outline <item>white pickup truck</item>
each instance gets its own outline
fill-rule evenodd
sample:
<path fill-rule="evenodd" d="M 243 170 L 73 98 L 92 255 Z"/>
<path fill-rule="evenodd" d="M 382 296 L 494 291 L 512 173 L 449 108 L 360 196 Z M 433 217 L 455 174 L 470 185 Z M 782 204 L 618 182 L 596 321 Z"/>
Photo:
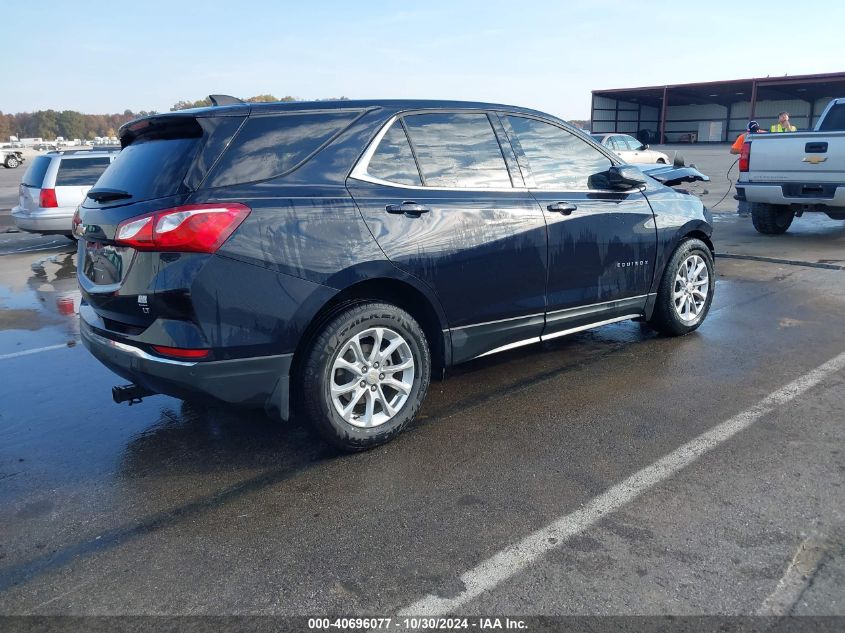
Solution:
<path fill-rule="evenodd" d="M 806 212 L 823 212 L 835 220 L 845 220 L 845 97 L 830 102 L 812 132 L 777 133 L 748 135 L 739 158 L 739 177 L 736 187 L 736 199 L 750 203 L 752 220 L 756 231 L 766 234 L 780 234 L 787 231 L 795 217 L 800 217 Z"/>

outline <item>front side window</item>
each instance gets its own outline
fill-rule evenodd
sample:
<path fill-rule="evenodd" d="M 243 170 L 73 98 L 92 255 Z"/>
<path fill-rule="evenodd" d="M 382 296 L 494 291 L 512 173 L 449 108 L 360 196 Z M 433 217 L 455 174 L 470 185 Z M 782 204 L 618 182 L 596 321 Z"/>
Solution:
<path fill-rule="evenodd" d="M 425 186 L 457 188 L 511 188 L 511 181 L 502 152 L 487 114 L 479 113 L 444 113 L 440 114 L 423 114 L 406 116 L 404 120 L 417 157 Z"/>
<path fill-rule="evenodd" d="M 111 160 L 107 157 L 99 157 L 95 158 L 86 158 L 62 159 L 57 173 L 55 186 L 93 186 L 109 165 Z"/>
<path fill-rule="evenodd" d="M 638 140 L 630 136 L 626 136 L 618 137 L 622 140 L 627 144 L 627 148 L 635 151 L 641 149 L 642 145 Z"/>
<path fill-rule="evenodd" d="M 627 145 L 624 141 L 624 138 L 619 136 L 611 137 L 611 148 L 615 151 L 626 151 L 629 149 Z"/>
<path fill-rule="evenodd" d="M 405 132 L 400 122 L 396 121 L 385 134 L 367 166 L 367 173 L 375 178 L 400 184 L 421 186 L 422 182 Z"/>
<path fill-rule="evenodd" d="M 528 161 L 529 167 L 537 188 L 564 190 L 588 190 L 593 188 L 591 178 L 608 170 L 612 163 L 604 154 L 577 136 L 557 126 L 544 122 L 517 116 L 507 116 L 508 120 Z"/>

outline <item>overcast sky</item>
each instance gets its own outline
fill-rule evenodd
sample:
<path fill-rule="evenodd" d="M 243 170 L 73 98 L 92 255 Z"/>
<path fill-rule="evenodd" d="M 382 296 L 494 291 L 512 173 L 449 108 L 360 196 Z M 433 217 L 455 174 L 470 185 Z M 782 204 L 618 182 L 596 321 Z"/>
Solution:
<path fill-rule="evenodd" d="M 597 0 L 570 2 L 493 1 L 323 1 L 205 0 L 201 2 L 142 0 L 131 2 L 84 0 L 3 1 L 0 11 L 4 45 L 0 61 L 0 110 L 7 112 L 72 109 L 90 113 L 169 109 L 176 100 L 195 100 L 214 92 L 244 97 L 265 93 L 310 98 L 441 98 L 492 101 L 534 107 L 568 119 L 590 117 L 590 90 L 752 77 L 845 71 L 845 5 L 826 1 L 800 3 L 710 0 L 706 2 Z"/>

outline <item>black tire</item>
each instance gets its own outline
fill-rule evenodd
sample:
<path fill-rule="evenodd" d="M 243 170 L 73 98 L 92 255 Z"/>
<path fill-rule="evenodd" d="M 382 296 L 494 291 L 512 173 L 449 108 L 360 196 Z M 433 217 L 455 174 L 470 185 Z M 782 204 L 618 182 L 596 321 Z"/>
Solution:
<path fill-rule="evenodd" d="M 654 329 L 663 334 L 671 336 L 679 336 L 687 334 L 697 329 L 706 317 L 712 302 L 715 286 L 715 272 L 712 253 L 706 244 L 699 239 L 691 238 L 682 242 L 673 253 L 664 269 L 657 295 L 654 310 L 648 322 Z M 687 260 L 695 256 L 700 257 L 706 266 L 707 276 L 707 293 L 700 310 L 695 317 L 689 320 L 681 317 L 674 298 L 678 273 Z"/>
<path fill-rule="evenodd" d="M 759 233 L 773 235 L 785 233 L 789 228 L 796 214 L 787 206 L 779 205 L 773 205 L 765 203 L 751 203 L 751 214 L 753 226 Z"/>
<path fill-rule="evenodd" d="M 328 442 L 345 451 L 358 451 L 368 449 L 389 441 L 402 431 L 416 415 L 427 392 L 431 370 L 431 361 L 428 342 L 419 324 L 404 310 L 388 303 L 367 302 L 345 309 L 324 326 L 307 351 L 297 382 L 300 392 L 303 411 L 316 431 Z M 335 362 L 351 339 L 376 327 L 388 329 L 403 338 L 413 362 L 413 378 L 407 397 L 393 416 L 377 426 L 364 427 L 356 425 L 344 418 L 336 407 L 330 392 L 333 380 L 348 370 L 333 369 Z M 368 384 L 369 380 L 377 381 L 376 376 L 355 376 L 350 372 L 342 386 L 361 380 L 360 399 L 350 415 L 356 419 L 355 411 L 367 406 L 371 398 L 388 393 L 401 398 L 400 392 L 384 385 L 388 392 L 383 391 L 381 381 L 376 385 Z M 369 349 L 359 339 L 359 345 L 365 355 L 371 355 L 375 342 L 370 343 Z M 380 415 L 388 415 L 386 410 L 379 400 L 373 407 L 380 406 Z M 398 373 L 378 374 L 389 379 Z M 388 345 L 381 344 L 380 349 L 387 350 Z M 368 367 L 368 373 L 373 371 L 374 364 Z M 356 417 L 367 419 L 365 413 Z M 374 419 L 375 413 L 370 410 L 370 417 Z M 346 351 L 357 357 L 352 349 Z M 356 386 L 353 396 L 360 391 Z M 373 396 L 367 393 L 368 389 L 373 391 Z"/>
<path fill-rule="evenodd" d="M 13 156 L 8 156 L 5 162 L 5 166 L 10 169 L 14 169 L 18 167 L 20 163 L 18 159 Z"/>
<path fill-rule="evenodd" d="M 657 164 L 661 164 L 665 165 L 666 163 L 666 161 L 661 158 L 656 161 Z"/>

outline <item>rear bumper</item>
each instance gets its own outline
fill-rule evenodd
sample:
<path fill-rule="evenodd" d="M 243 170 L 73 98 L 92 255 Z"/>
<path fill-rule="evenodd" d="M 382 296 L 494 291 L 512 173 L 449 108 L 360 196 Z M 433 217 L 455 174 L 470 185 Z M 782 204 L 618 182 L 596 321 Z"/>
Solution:
<path fill-rule="evenodd" d="M 778 205 L 820 206 L 838 208 L 845 208 L 845 185 L 837 186 L 832 196 L 820 197 L 802 196 L 787 196 L 784 191 L 784 183 L 766 183 L 740 182 L 736 186 L 738 195 L 744 195 L 744 199 L 750 202 Z M 791 187 L 797 187 L 796 183 L 787 183 Z"/>
<path fill-rule="evenodd" d="M 11 214 L 18 228 L 25 231 L 39 233 L 59 233 L 72 235 L 72 221 L 74 209 L 63 207 L 47 209 L 38 209 L 29 211 L 19 206 L 12 208 Z"/>
<path fill-rule="evenodd" d="M 195 362 L 179 361 L 157 357 L 134 345 L 112 339 L 99 333 L 81 317 L 80 324 L 82 342 L 97 359 L 118 375 L 150 391 L 185 399 L 208 399 L 249 407 L 262 407 L 270 413 L 286 420 L 289 415 L 289 375 L 293 354 L 288 354 L 219 361 Z"/>

